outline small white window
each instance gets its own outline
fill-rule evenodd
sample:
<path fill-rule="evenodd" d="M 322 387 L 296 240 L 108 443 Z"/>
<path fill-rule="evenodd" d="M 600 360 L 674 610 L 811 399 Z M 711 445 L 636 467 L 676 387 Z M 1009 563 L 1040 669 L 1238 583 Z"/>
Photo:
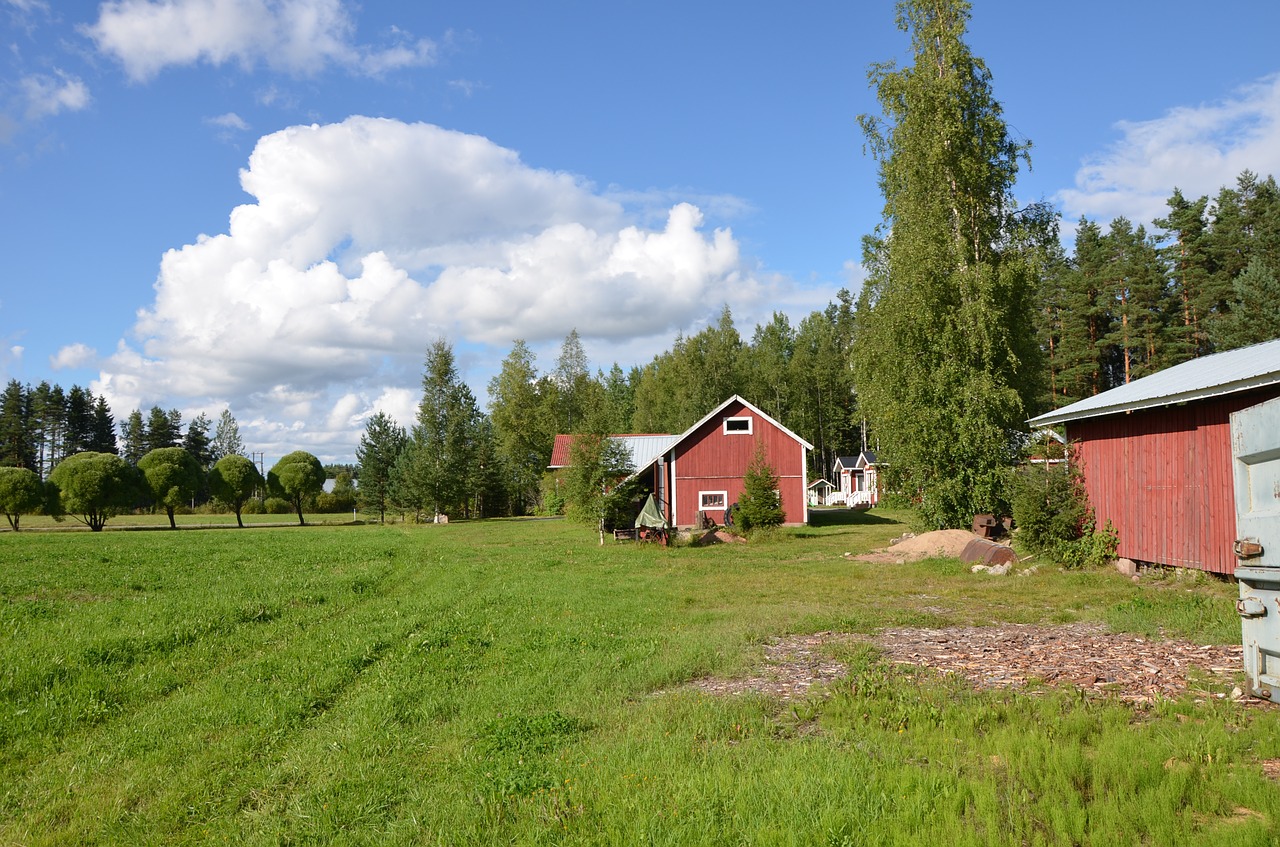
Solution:
<path fill-rule="evenodd" d="M 749 416 L 741 417 L 728 417 L 723 420 L 723 433 L 727 435 L 732 434 L 752 434 L 753 428 L 753 418 Z"/>
<path fill-rule="evenodd" d="M 727 496 L 727 491 L 712 491 L 708 492 L 700 492 L 700 510 L 718 510 L 726 508 Z"/>

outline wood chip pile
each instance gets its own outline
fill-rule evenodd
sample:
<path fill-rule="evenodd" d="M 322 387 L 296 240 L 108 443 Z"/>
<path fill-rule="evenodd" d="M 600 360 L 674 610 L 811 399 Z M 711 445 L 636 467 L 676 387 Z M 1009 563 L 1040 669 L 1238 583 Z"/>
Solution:
<path fill-rule="evenodd" d="M 890 660 L 958 674 L 979 688 L 1020 687 L 1035 679 L 1050 685 L 1073 685 L 1086 691 L 1107 692 L 1128 702 L 1145 703 L 1158 698 L 1174 699 L 1189 691 L 1189 672 L 1195 667 L 1200 688 L 1189 692 L 1204 697 L 1226 697 L 1243 665 L 1242 646 L 1207 646 L 1178 641 L 1151 641 L 1128 634 L 1111 634 L 1095 624 L 1046 627 L 1007 624 L 993 627 L 960 627 L 945 629 L 899 629 L 882 631 L 874 640 Z"/>
<path fill-rule="evenodd" d="M 765 665 L 758 674 L 742 679 L 705 678 L 691 683 L 692 688 L 712 694 L 763 693 L 785 700 L 804 696 L 813 685 L 837 682 L 848 671 L 842 664 L 825 656 L 827 644 L 871 641 L 890 661 L 921 666 L 959 675 L 978 688 L 1022 687 L 1033 681 L 1054 686 L 1072 685 L 1085 691 L 1114 697 L 1138 705 L 1160 698 L 1175 699 L 1188 692 L 1202 699 L 1227 697 L 1242 669 L 1242 646 L 1206 646 L 1177 641 L 1150 641 L 1131 635 L 1106 633 L 1100 626 L 1083 624 L 1047 627 L 1008 624 L 989 627 L 959 627 L 944 629 L 890 629 L 872 638 L 831 632 L 774 639 L 765 646 Z"/>

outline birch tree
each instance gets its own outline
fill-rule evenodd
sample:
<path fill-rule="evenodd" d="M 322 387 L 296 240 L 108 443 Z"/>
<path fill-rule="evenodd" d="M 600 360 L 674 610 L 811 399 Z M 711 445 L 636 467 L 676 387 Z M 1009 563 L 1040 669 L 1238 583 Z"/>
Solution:
<path fill-rule="evenodd" d="M 898 26 L 911 37 L 913 64 L 900 68 L 893 62 L 873 64 L 868 75 L 884 114 L 858 117 L 870 151 L 879 161 L 879 181 L 884 198 L 883 223 L 863 247 L 870 274 L 861 299 L 853 358 L 860 405 L 879 440 L 890 483 L 920 502 L 925 520 L 938 527 L 967 525 L 974 513 L 1002 509 L 1002 473 L 1012 458 L 1015 432 L 1022 428 L 1040 373 L 1032 309 L 1033 268 L 1017 250 L 1006 250 L 1008 232 L 1017 213 L 1011 193 L 1019 163 L 1027 159 L 1029 145 L 1012 138 L 992 89 L 990 72 L 964 41 L 971 6 L 962 0 L 905 0 L 898 5 Z"/>

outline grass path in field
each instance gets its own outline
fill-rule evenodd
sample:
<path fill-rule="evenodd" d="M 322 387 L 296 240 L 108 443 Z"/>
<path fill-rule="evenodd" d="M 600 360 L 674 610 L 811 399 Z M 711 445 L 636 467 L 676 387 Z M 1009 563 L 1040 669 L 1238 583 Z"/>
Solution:
<path fill-rule="evenodd" d="M 970 843 L 974 844 L 1269 843 L 1280 833 L 1280 798 L 1258 763 L 1280 755 L 1275 713 L 1220 703 L 1170 702 L 1144 712 L 1063 692 L 974 692 L 951 680 L 885 665 L 866 647 L 841 648 L 851 676 L 822 697 L 786 704 L 756 696 L 717 699 L 679 688 L 694 677 L 747 672 L 770 636 L 830 629 L 869 633 L 884 627 L 1097 620 L 1126 631 L 1228 641 L 1239 637 L 1228 586 L 1181 580 L 1137 586 L 1111 573 L 1061 573 L 1049 567 L 1023 579 L 976 578 L 954 560 L 885 567 L 844 560 L 903 531 L 895 515 L 841 516 L 764 542 L 699 549 L 596 544 L 593 533 L 563 522 L 493 522 L 430 527 L 323 527 L 199 533 L 18 534 L 0 538 L 0 656 L 0 843 L 750 844 Z"/>

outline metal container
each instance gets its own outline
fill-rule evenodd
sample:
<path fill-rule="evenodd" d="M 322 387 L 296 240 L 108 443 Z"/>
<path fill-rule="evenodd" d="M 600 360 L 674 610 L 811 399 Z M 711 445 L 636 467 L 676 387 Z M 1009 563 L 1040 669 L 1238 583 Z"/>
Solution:
<path fill-rule="evenodd" d="M 1236 527 L 1236 539 L 1232 547 L 1237 563 L 1235 574 L 1241 592 L 1236 608 L 1241 618 L 1245 669 L 1251 694 L 1280 703 L 1280 402 L 1279 398 L 1233 413 L 1230 417 Z"/>

